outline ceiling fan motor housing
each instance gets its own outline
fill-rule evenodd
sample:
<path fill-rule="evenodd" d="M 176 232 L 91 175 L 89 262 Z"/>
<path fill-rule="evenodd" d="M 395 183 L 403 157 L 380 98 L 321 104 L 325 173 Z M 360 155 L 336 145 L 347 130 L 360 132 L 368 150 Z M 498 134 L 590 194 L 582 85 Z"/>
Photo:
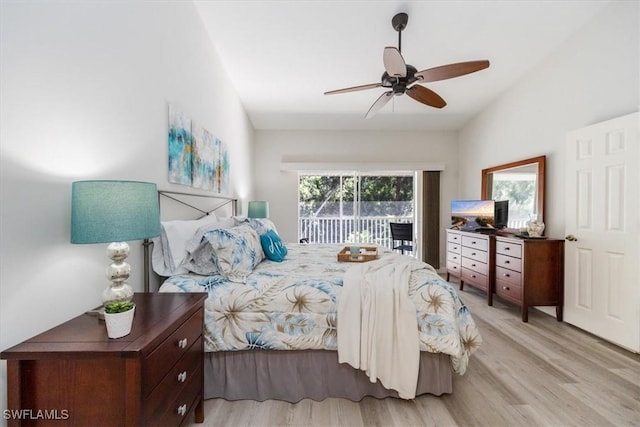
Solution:
<path fill-rule="evenodd" d="M 392 88 L 394 94 L 399 95 L 404 93 L 407 87 L 418 80 L 415 76 L 417 69 L 407 63 L 406 68 L 407 70 L 406 77 L 393 77 L 389 75 L 386 71 L 382 74 L 381 81 L 383 87 Z"/>

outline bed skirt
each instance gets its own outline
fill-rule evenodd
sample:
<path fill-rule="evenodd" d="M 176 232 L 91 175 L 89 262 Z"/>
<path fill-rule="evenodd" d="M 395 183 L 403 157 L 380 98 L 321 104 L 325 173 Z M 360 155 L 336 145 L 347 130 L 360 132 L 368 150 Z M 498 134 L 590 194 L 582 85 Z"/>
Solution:
<path fill-rule="evenodd" d="M 248 350 L 244 351 L 205 353 L 205 374 L 204 399 L 221 398 L 228 400 L 251 400 L 262 401 L 272 399 L 295 403 L 307 398 L 319 401 L 332 397 L 359 401 L 368 396 L 379 398 L 399 396 L 396 391 L 386 389 L 378 382 L 372 384 L 364 372 L 353 368 L 347 364 L 339 364 L 336 351 L 315 350 L 295 351 L 260 350 Z M 427 394 L 439 395 L 452 392 L 452 373 L 449 355 L 438 353 L 421 352 L 419 376 L 416 395 Z"/>

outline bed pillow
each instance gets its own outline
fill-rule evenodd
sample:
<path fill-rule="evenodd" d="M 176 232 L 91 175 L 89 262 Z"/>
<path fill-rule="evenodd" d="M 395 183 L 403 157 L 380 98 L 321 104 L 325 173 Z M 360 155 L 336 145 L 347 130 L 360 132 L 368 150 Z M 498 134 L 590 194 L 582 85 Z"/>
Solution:
<path fill-rule="evenodd" d="M 188 243 L 202 226 L 216 224 L 218 221 L 215 215 L 209 215 L 197 220 L 183 220 L 165 221 L 161 222 L 161 235 L 166 260 L 168 255 L 169 267 L 175 270 L 182 262 L 187 254 L 186 248 Z"/>
<path fill-rule="evenodd" d="M 260 236 L 264 234 L 269 230 L 273 230 L 277 232 L 275 225 L 271 220 L 264 218 L 255 218 L 235 217 L 236 224 L 239 225 L 245 224 L 248 225 L 255 230 L 258 234 Z"/>
<path fill-rule="evenodd" d="M 200 244 L 190 255 L 190 261 L 184 266 L 189 270 L 197 274 L 206 275 L 218 274 L 232 281 L 245 283 L 247 277 L 264 258 L 264 253 L 257 232 L 247 225 L 241 225 L 236 227 L 225 229 L 214 229 L 205 233 Z"/>
<path fill-rule="evenodd" d="M 282 262 L 285 258 L 288 252 L 288 250 L 275 230 L 267 230 L 264 234 L 260 235 L 260 239 L 261 245 L 266 257 L 270 260 L 278 262 Z"/>

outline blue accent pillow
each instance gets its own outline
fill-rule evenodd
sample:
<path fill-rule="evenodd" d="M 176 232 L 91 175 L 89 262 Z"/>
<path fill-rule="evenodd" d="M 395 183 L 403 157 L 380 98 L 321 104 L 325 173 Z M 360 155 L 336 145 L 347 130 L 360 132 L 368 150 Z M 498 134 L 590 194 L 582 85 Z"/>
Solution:
<path fill-rule="evenodd" d="M 260 235 L 260 240 L 262 248 L 267 258 L 273 261 L 279 262 L 283 261 L 286 256 L 288 252 L 286 247 L 277 233 L 273 230 L 267 230 L 264 234 Z"/>

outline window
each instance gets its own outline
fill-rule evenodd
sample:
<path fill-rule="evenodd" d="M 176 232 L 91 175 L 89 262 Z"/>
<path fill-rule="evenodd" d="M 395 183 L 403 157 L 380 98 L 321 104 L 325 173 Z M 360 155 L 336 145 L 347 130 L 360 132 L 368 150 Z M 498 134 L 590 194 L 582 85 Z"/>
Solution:
<path fill-rule="evenodd" d="M 415 185 L 414 172 L 383 172 L 363 172 L 299 173 L 299 238 L 308 238 L 310 242 L 321 243 L 337 243 L 348 242 L 371 243 L 391 247 L 389 222 L 414 222 L 415 210 Z"/>

